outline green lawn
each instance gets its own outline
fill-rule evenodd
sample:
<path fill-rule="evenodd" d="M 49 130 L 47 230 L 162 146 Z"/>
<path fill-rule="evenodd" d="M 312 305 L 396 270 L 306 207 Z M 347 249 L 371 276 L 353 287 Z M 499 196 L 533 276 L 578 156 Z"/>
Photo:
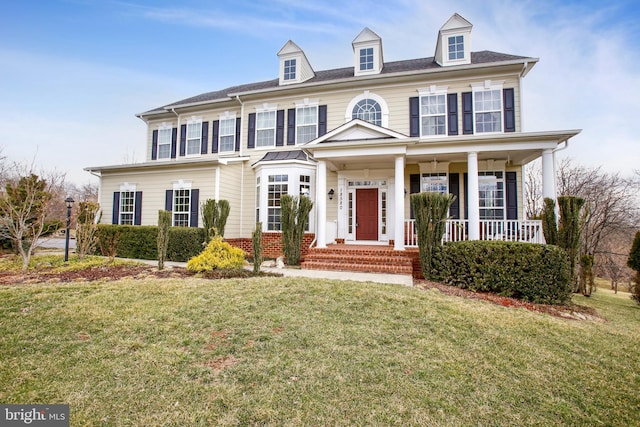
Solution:
<path fill-rule="evenodd" d="M 435 290 L 426 291 L 391 285 L 284 278 L 264 278 L 241 280 L 161 280 L 0 286 L 0 403 L 69 403 L 72 425 L 162 426 L 261 425 L 640 425 L 640 308 L 627 295 L 599 290 L 591 299 L 576 297 L 574 302 L 595 307 L 609 322 L 564 320 L 543 314 L 445 295 Z"/>

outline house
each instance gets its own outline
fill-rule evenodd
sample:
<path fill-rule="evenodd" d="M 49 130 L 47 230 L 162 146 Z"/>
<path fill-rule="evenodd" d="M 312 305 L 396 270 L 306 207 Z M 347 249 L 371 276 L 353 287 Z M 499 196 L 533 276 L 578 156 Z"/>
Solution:
<path fill-rule="evenodd" d="M 544 197 L 555 197 L 554 153 L 581 131 L 575 130 L 524 132 L 522 124 L 522 81 L 539 59 L 489 51 L 472 52 L 472 24 L 456 13 L 438 30 L 434 56 L 385 63 L 381 36 L 365 27 L 352 42 L 353 62 L 350 67 L 315 71 L 302 49 L 290 40 L 278 51 L 279 67 L 277 79 L 236 86 L 198 95 L 136 115 L 148 125 L 146 159 L 143 163 L 85 168 L 100 177 L 100 201 L 104 214 L 101 221 L 117 224 L 156 225 L 159 209 L 172 210 L 173 225 L 196 227 L 200 224 L 200 205 L 207 199 L 227 199 L 232 207 L 224 238 L 250 252 L 251 234 L 257 222 L 261 222 L 266 242 L 279 242 L 281 195 L 307 195 L 314 201 L 306 244 L 320 250 L 334 244 L 380 244 L 395 252 L 416 245 L 409 195 L 425 190 L 455 194 L 446 239 L 498 239 L 542 241 L 540 222 L 525 219 L 523 204 L 523 166 L 541 157 Z"/>

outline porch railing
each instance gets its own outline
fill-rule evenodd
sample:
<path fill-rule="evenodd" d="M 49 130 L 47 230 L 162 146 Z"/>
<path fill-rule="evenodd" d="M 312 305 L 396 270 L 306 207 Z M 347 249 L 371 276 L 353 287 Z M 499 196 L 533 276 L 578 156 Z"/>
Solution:
<path fill-rule="evenodd" d="M 480 240 L 492 240 L 515 241 L 534 243 L 545 243 L 542 228 L 542 222 L 538 220 L 480 220 Z M 468 220 L 447 220 L 445 234 L 443 238 L 443 242 L 468 240 Z M 417 247 L 417 230 L 415 226 L 415 220 L 405 220 L 404 225 L 405 247 Z"/>

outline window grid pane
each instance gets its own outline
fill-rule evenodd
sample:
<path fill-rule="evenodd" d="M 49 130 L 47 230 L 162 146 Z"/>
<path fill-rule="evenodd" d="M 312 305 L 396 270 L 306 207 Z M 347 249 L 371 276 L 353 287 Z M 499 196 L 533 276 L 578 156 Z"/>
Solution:
<path fill-rule="evenodd" d="M 475 120 L 476 132 L 480 133 L 493 132 L 502 132 L 502 98 L 501 90 L 487 90 L 485 91 L 479 91 L 474 93 L 474 100 Z"/>
<path fill-rule="evenodd" d="M 290 60 L 285 60 L 284 65 L 284 80 L 294 80 L 296 77 L 296 62 L 295 58 Z"/>
<path fill-rule="evenodd" d="M 296 144 L 303 144 L 317 138 L 317 118 L 318 120 L 317 106 L 311 106 L 309 107 L 300 107 L 296 109 Z"/>
<path fill-rule="evenodd" d="M 444 94 L 438 95 L 421 96 L 422 136 L 441 135 L 446 135 L 446 98 Z"/>
<path fill-rule="evenodd" d="M 201 144 L 200 144 L 202 122 L 198 122 L 196 123 L 187 123 L 187 139 L 186 154 L 191 155 L 200 154 Z"/>
<path fill-rule="evenodd" d="M 158 129 L 158 159 L 170 158 L 171 138 L 172 130 L 173 129 L 169 128 Z"/>
<path fill-rule="evenodd" d="M 373 69 L 373 48 L 367 48 L 363 49 L 360 49 L 360 70 L 369 70 Z"/>
<path fill-rule="evenodd" d="M 479 172 L 479 194 L 480 220 L 500 220 L 504 219 L 504 181 L 502 172 Z"/>
<path fill-rule="evenodd" d="M 463 36 L 454 36 L 448 38 L 449 60 L 464 59 L 464 47 Z"/>
<path fill-rule="evenodd" d="M 270 147 L 275 146 L 275 144 L 276 111 L 267 111 L 265 112 L 258 112 L 256 115 L 256 147 Z"/>
<path fill-rule="evenodd" d="M 353 110 L 352 114 L 352 118 L 357 118 L 371 123 L 380 126 L 382 125 L 382 116 L 381 107 L 379 103 L 374 100 L 370 99 L 363 99 L 356 104 Z"/>
<path fill-rule="evenodd" d="M 382 190 L 381 195 L 381 233 L 386 235 L 387 231 L 386 223 L 387 221 L 387 192 Z"/>
<path fill-rule="evenodd" d="M 443 172 L 444 173 L 423 173 L 421 179 L 421 192 L 433 192 L 441 194 L 448 194 L 448 183 L 447 174 Z"/>
<path fill-rule="evenodd" d="M 236 119 L 234 118 L 232 119 L 226 119 L 220 120 L 219 131 L 220 144 L 219 151 L 222 152 L 230 152 L 235 150 L 235 135 Z"/>
<path fill-rule="evenodd" d="M 280 204 L 281 196 L 288 193 L 288 175 L 271 175 L 268 177 L 269 185 L 268 183 L 267 206 L 267 229 L 270 231 L 281 231 L 281 206 Z"/>
<path fill-rule="evenodd" d="M 120 193 L 120 212 L 119 217 L 121 225 L 134 225 L 135 192 L 131 191 L 125 191 Z"/>
<path fill-rule="evenodd" d="M 182 226 L 187 227 L 189 226 L 190 208 L 190 189 L 182 189 L 178 190 L 174 190 L 173 220 L 173 226 Z"/>

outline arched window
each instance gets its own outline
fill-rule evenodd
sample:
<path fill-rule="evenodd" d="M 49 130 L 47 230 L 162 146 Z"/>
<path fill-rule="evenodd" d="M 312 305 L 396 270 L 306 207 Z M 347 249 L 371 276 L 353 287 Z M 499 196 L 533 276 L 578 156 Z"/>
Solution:
<path fill-rule="evenodd" d="M 371 123 L 382 127 L 382 109 L 379 103 L 374 100 L 369 98 L 365 98 L 356 103 L 352 111 L 352 117 L 353 119 L 357 118 Z"/>

